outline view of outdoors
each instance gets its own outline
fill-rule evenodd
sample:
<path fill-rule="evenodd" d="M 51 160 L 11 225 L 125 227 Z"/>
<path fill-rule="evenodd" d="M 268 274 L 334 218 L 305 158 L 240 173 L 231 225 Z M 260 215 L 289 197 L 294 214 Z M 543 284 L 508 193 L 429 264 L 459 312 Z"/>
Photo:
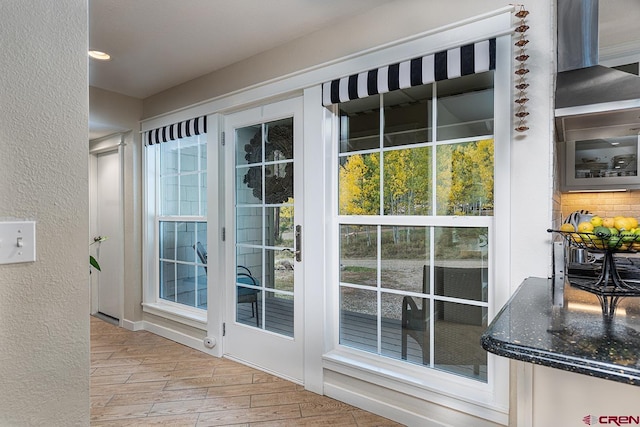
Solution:
<path fill-rule="evenodd" d="M 487 356 L 478 341 L 487 323 L 489 292 L 489 231 L 492 224 L 494 179 L 493 107 L 492 72 L 481 75 L 460 78 L 457 86 L 450 81 L 438 87 L 439 97 L 431 84 L 369 97 L 340 104 L 340 142 L 338 178 L 338 210 L 340 226 L 340 343 L 350 347 L 484 381 L 487 377 Z M 465 217 L 464 226 L 454 218 Z"/>

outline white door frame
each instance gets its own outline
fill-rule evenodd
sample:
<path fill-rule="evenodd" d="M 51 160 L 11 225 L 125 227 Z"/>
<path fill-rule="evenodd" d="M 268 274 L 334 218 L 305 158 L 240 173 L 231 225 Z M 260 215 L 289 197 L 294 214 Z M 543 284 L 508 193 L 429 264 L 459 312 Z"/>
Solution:
<path fill-rule="evenodd" d="M 90 232 L 88 244 L 93 243 L 93 238 L 97 236 L 98 196 L 98 179 L 97 174 L 98 170 L 98 156 L 113 151 L 118 151 L 119 167 L 119 209 L 118 227 L 120 236 L 108 236 L 114 244 L 118 244 L 120 248 L 119 253 L 122 254 L 119 260 L 119 284 L 117 288 L 119 326 L 123 326 L 124 314 L 124 194 L 124 149 L 126 133 L 117 133 L 90 141 L 89 160 L 89 178 Z M 100 272 L 92 271 L 90 278 L 90 292 L 91 296 L 90 309 L 90 314 L 96 314 L 99 309 L 99 293 L 97 276 Z"/>
<path fill-rule="evenodd" d="M 295 225 L 302 225 L 303 211 L 303 140 L 304 134 L 303 97 L 298 97 L 287 100 L 274 102 L 235 113 L 232 124 L 225 118 L 226 149 L 225 156 L 227 168 L 225 175 L 226 235 L 225 256 L 227 261 L 225 267 L 225 303 L 224 316 L 227 334 L 223 341 L 222 351 L 225 356 L 251 365 L 298 383 L 304 383 L 304 304 L 304 270 L 302 262 L 295 262 L 294 338 L 285 337 L 266 330 L 235 323 L 236 254 L 235 217 L 235 137 L 232 129 L 264 123 L 288 117 L 294 117 L 294 142 L 296 146 L 294 174 L 294 187 L 299 192 L 294 202 Z M 244 356 L 247 352 L 241 340 L 230 342 L 231 333 L 235 338 L 254 335 L 251 344 L 256 355 L 269 353 L 269 357 L 257 362 L 260 357 L 253 358 Z M 280 346 L 273 346 L 269 352 L 258 341 L 263 339 L 266 344 L 268 340 L 280 340 Z M 285 356 L 292 356 L 296 362 L 292 365 Z M 278 357 L 272 355 L 279 351 L 283 353 Z M 306 259 L 303 252 L 302 259 Z"/>

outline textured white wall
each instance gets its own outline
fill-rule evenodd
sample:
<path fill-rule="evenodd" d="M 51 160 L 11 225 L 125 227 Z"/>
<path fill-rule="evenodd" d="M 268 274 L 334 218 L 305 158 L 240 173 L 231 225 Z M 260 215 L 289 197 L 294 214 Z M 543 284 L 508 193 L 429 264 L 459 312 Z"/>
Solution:
<path fill-rule="evenodd" d="M 28 426 L 33 425 L 64 426 L 89 425 L 89 364 L 88 233 L 88 177 L 87 0 L 32 0 L 1 0 L 0 7 L 1 24 L 0 87 L 0 218 L 27 218 L 36 220 L 37 262 L 0 266 L 0 426 Z"/>

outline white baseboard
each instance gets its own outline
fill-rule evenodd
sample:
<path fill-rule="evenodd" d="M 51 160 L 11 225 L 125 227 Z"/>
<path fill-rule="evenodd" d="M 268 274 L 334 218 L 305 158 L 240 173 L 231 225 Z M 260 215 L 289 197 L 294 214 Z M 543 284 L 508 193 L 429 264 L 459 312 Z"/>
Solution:
<path fill-rule="evenodd" d="M 387 403 L 353 391 L 334 385 L 325 383 L 324 388 L 324 394 L 329 397 L 384 417 L 408 426 L 435 427 L 445 427 L 447 426 L 430 419 L 394 406 Z"/>
<path fill-rule="evenodd" d="M 136 322 L 125 319 L 122 319 L 121 324 L 121 326 L 125 329 L 132 331 L 139 331 L 144 329 L 144 326 L 142 321 L 138 321 Z"/>
<path fill-rule="evenodd" d="M 143 329 L 150 332 L 186 346 L 213 356 L 216 356 L 213 349 L 209 349 L 204 346 L 203 340 L 188 335 L 163 326 L 158 325 L 147 321 L 135 322 L 143 324 Z"/>

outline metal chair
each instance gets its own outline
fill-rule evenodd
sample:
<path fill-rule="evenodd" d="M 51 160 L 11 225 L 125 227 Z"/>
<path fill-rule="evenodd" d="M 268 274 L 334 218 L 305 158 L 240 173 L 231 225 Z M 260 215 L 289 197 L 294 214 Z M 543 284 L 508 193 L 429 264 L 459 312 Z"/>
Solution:
<path fill-rule="evenodd" d="M 207 252 L 203 245 L 202 246 L 201 242 L 197 242 L 196 245 L 193 246 L 196 251 L 199 258 L 201 262 L 204 266 L 205 272 L 207 272 Z"/>
<path fill-rule="evenodd" d="M 258 296 L 259 290 L 257 289 L 240 286 L 236 286 L 237 290 L 237 303 L 251 303 L 252 311 L 252 317 L 256 317 L 256 326 L 259 326 L 259 322 L 260 318 L 259 313 Z M 246 285 L 259 286 L 258 280 L 253 276 L 251 272 L 247 267 L 240 265 L 237 266 L 236 281 L 237 283 Z"/>
<path fill-rule="evenodd" d="M 422 354 L 423 364 L 429 362 L 428 350 L 429 352 L 429 340 L 428 335 L 429 331 L 428 318 L 428 314 L 429 306 L 426 299 L 422 298 L 422 308 L 418 308 L 416 303 L 412 297 L 404 296 L 402 302 L 402 311 L 401 324 L 402 328 L 401 337 L 401 359 L 407 360 L 407 337 L 410 336 L 416 341 L 422 350 Z M 422 292 L 426 294 L 427 290 L 426 276 L 428 267 L 424 264 L 422 279 L 423 288 Z"/>
<path fill-rule="evenodd" d="M 237 293 L 237 304 L 250 303 L 252 310 L 252 317 L 256 317 L 256 326 L 259 326 L 260 317 L 259 314 L 258 295 L 260 291 L 257 289 L 240 286 L 236 285 Z M 258 280 L 254 277 L 249 269 L 244 266 L 240 265 L 237 266 L 236 283 L 241 284 L 255 286 L 259 286 Z M 205 272 L 207 272 L 207 252 L 201 242 L 198 242 L 193 246 L 201 262 L 204 266 Z"/>

